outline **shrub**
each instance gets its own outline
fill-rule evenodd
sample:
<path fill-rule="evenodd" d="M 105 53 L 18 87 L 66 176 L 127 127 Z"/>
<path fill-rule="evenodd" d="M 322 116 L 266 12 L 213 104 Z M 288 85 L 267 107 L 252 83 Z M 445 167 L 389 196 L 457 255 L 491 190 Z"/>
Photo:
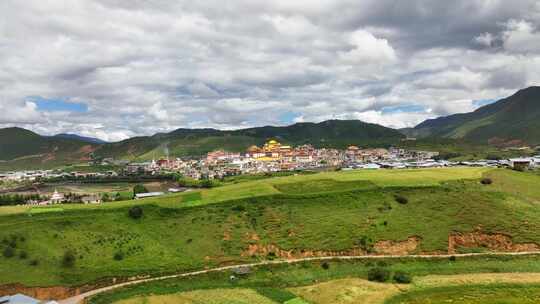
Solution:
<path fill-rule="evenodd" d="M 139 206 L 134 206 L 130 208 L 128 213 L 131 218 L 135 219 L 139 219 L 142 217 L 143 213 L 143 209 Z"/>
<path fill-rule="evenodd" d="M 124 259 L 124 255 L 123 252 L 119 251 L 115 253 L 113 258 L 115 259 L 113 260 L 119 261 Z"/>
<path fill-rule="evenodd" d="M 370 237 L 366 236 L 362 236 L 359 240 L 358 243 L 359 247 L 363 250 L 369 253 L 373 251 L 374 242 L 373 241 Z"/>
<path fill-rule="evenodd" d="M 400 283 L 407 284 L 411 283 L 412 279 L 410 275 L 407 273 L 402 271 L 398 271 L 394 274 L 393 278 L 395 282 Z"/>
<path fill-rule="evenodd" d="M 144 193 L 148 193 L 148 192 L 147 188 L 143 185 L 142 184 L 138 184 L 133 187 L 133 195 L 135 196 L 137 194 Z"/>
<path fill-rule="evenodd" d="M 34 259 L 30 261 L 29 264 L 31 266 L 38 266 L 39 264 L 39 260 L 35 259 Z"/>
<path fill-rule="evenodd" d="M 368 280 L 370 281 L 381 282 L 387 282 L 390 276 L 390 272 L 388 270 L 384 268 L 376 267 L 377 268 L 373 268 L 368 271 Z"/>
<path fill-rule="evenodd" d="M 454 256 L 450 256 L 449 259 L 449 261 L 453 261 L 451 262 L 456 261 L 456 257 Z"/>
<path fill-rule="evenodd" d="M 327 262 L 323 262 L 321 265 L 321 266 L 324 270 L 328 270 L 330 267 L 330 266 Z"/>
<path fill-rule="evenodd" d="M 72 268 L 75 264 L 76 259 L 75 254 L 71 251 L 66 251 L 63 256 L 62 259 L 62 266 L 68 268 Z"/>
<path fill-rule="evenodd" d="M 408 199 L 405 197 L 400 195 L 396 195 L 395 198 L 396 202 L 398 202 L 400 204 L 406 204 L 408 203 Z"/>
<path fill-rule="evenodd" d="M 490 178 L 485 178 L 481 179 L 481 184 L 485 185 L 489 185 L 493 183 L 492 179 Z"/>
<path fill-rule="evenodd" d="M 242 212 L 246 210 L 247 209 L 243 206 L 241 205 L 237 205 L 231 208 L 233 211 Z"/>
<path fill-rule="evenodd" d="M 3 256 L 6 258 L 10 258 L 14 256 L 15 254 L 15 249 L 13 247 L 9 246 L 7 247 L 3 250 Z"/>
<path fill-rule="evenodd" d="M 19 254 L 19 258 L 22 259 L 27 259 L 28 255 L 26 251 L 21 251 Z"/>

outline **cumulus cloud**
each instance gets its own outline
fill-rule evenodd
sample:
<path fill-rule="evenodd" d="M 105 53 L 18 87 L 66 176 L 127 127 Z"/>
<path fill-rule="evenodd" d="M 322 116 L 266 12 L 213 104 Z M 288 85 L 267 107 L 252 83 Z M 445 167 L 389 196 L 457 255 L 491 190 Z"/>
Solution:
<path fill-rule="evenodd" d="M 360 119 L 393 127 L 409 127 L 425 119 L 474 109 L 473 99 L 495 99 L 506 96 L 525 86 L 536 84 L 540 76 L 540 5 L 535 0 L 498 1 L 464 0 L 447 2 L 418 0 L 404 1 L 361 0 L 281 1 L 260 2 L 245 0 L 228 1 L 226 6 L 220 1 L 151 1 L 79 0 L 69 1 L 0 1 L 0 127 L 17 125 L 45 134 L 65 132 L 93 136 L 112 141 L 136 135 L 146 135 L 182 127 L 213 127 L 230 129 L 271 124 L 283 125 L 299 121 L 319 121 L 332 118 Z M 28 96 L 63 99 L 87 105 L 85 113 L 53 112 L 38 108 Z M 383 109 L 411 104 L 419 106 L 397 112 L 388 112 Z"/>

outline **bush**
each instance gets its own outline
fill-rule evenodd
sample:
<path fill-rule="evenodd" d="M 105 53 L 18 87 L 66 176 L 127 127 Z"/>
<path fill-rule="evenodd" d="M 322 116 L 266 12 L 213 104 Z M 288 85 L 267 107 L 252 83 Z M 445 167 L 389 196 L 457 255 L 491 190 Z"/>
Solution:
<path fill-rule="evenodd" d="M 406 204 L 408 203 L 408 199 L 405 197 L 400 195 L 396 195 L 395 198 L 396 202 L 398 202 L 400 204 Z"/>
<path fill-rule="evenodd" d="M 26 251 L 21 251 L 19 254 L 19 258 L 22 259 L 27 259 L 28 255 Z"/>
<path fill-rule="evenodd" d="M 128 213 L 129 217 L 133 218 L 134 219 L 139 219 L 142 217 L 143 213 L 143 209 L 139 206 L 134 206 L 130 208 Z"/>
<path fill-rule="evenodd" d="M 242 212 L 246 210 L 247 209 L 243 206 L 241 205 L 237 205 L 233 207 L 232 206 L 231 210 L 239 212 Z"/>
<path fill-rule="evenodd" d="M 401 271 L 397 271 L 394 275 L 393 277 L 394 281 L 398 283 L 407 284 L 411 283 L 412 279 L 410 275 L 405 272 Z"/>
<path fill-rule="evenodd" d="M 330 266 L 327 262 L 323 262 L 321 265 L 321 266 L 324 270 L 328 270 L 330 267 Z"/>
<path fill-rule="evenodd" d="M 390 276 L 390 272 L 387 269 L 383 268 L 375 267 L 377 268 L 373 268 L 368 271 L 368 280 L 370 281 L 381 282 L 387 282 Z"/>
<path fill-rule="evenodd" d="M 147 188 L 143 185 L 142 184 L 138 184 L 134 186 L 133 191 L 133 195 L 135 196 L 137 194 L 144 193 L 148 193 L 148 192 Z"/>
<path fill-rule="evenodd" d="M 452 261 L 456 261 L 456 257 L 454 256 L 450 256 L 449 259 L 449 261 L 454 262 Z"/>
<path fill-rule="evenodd" d="M 490 178 L 485 178 L 481 179 L 481 184 L 485 185 L 489 185 L 493 183 L 492 179 Z"/>
<path fill-rule="evenodd" d="M 113 260 L 119 261 L 124 259 L 124 255 L 123 252 L 119 251 L 115 253 L 113 258 L 115 259 Z"/>
<path fill-rule="evenodd" d="M 374 243 L 372 239 L 370 237 L 366 236 L 362 236 L 359 240 L 358 243 L 359 247 L 363 250 L 369 253 L 370 253 L 373 251 Z"/>
<path fill-rule="evenodd" d="M 72 268 L 75 264 L 76 259 L 75 254 L 71 251 L 66 251 L 63 256 L 62 259 L 62 266 L 68 268 Z"/>
<path fill-rule="evenodd" d="M 31 266 L 38 266 L 39 264 L 39 260 L 35 259 L 34 259 L 30 261 L 29 264 Z"/>
<path fill-rule="evenodd" d="M 7 247 L 3 250 L 3 256 L 6 258 L 10 258 L 14 256 L 15 254 L 15 249 L 13 247 L 9 246 Z"/>

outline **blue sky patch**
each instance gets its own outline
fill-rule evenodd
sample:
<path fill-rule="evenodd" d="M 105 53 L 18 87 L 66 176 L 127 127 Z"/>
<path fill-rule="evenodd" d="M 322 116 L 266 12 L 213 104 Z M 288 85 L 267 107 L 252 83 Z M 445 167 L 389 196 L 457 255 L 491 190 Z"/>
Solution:
<path fill-rule="evenodd" d="M 473 100 L 473 105 L 477 107 L 479 107 L 487 105 L 495 102 L 497 100 L 495 99 L 483 99 L 481 100 Z"/>
<path fill-rule="evenodd" d="M 299 113 L 294 112 L 290 111 L 288 111 L 283 113 L 282 113 L 279 118 L 279 120 L 283 123 L 288 123 L 286 124 L 292 123 L 295 121 L 293 120 L 302 115 Z"/>
<path fill-rule="evenodd" d="M 36 103 L 38 110 L 43 111 L 49 112 L 62 111 L 73 112 L 84 113 L 88 111 L 88 107 L 85 103 L 80 103 L 70 102 L 62 99 L 52 98 L 44 98 L 40 96 L 34 96 L 29 98 L 32 102 Z"/>
<path fill-rule="evenodd" d="M 427 107 L 420 105 L 409 104 L 407 105 L 390 106 L 382 108 L 382 113 L 385 114 L 395 113 L 406 112 L 423 112 L 427 109 L 425 108 Z"/>

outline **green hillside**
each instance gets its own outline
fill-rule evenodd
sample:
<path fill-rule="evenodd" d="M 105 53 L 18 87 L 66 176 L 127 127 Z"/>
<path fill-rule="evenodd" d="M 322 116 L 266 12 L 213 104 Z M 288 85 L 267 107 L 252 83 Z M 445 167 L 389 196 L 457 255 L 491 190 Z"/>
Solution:
<path fill-rule="evenodd" d="M 378 125 L 370 124 L 355 120 L 346 121 L 333 120 L 320 123 L 300 123 L 284 127 L 273 127 L 269 126 L 229 131 L 224 131 L 212 129 L 180 129 L 167 133 L 161 133 L 150 136 L 135 137 L 115 143 L 102 143 L 92 142 L 91 139 L 69 135 L 51 137 L 41 136 L 30 131 L 18 128 L 0 129 L 0 170 L 35 168 L 46 168 L 89 160 L 90 152 L 99 157 L 112 157 L 116 159 L 145 160 L 163 156 L 168 152 L 173 156 L 200 156 L 217 149 L 223 149 L 233 152 L 239 152 L 254 144 L 261 145 L 269 139 L 277 139 L 285 143 L 294 145 L 309 144 L 319 147 L 333 147 L 342 148 L 352 144 L 361 145 L 385 145 L 398 142 L 403 135 L 398 131 Z"/>
<path fill-rule="evenodd" d="M 48 167 L 73 162 L 80 162 L 88 159 L 90 153 L 95 150 L 97 145 L 78 139 L 42 136 L 27 130 L 19 128 L 6 128 L 0 130 L 0 169 L 7 169 Z"/>
<path fill-rule="evenodd" d="M 428 120 L 420 124 L 413 129 L 405 130 L 410 135 L 424 137 L 428 136 L 459 139 L 463 139 L 482 144 L 512 144 L 527 143 L 533 145 L 540 144 L 540 87 L 530 87 L 519 91 L 510 97 L 498 101 L 492 104 L 484 106 L 471 113 L 457 114 Z"/>
<path fill-rule="evenodd" d="M 240 152 L 252 145 L 261 145 L 269 139 L 277 139 L 286 144 L 296 145 L 311 144 L 317 147 L 330 147 L 343 148 L 351 144 L 362 145 L 385 145 L 398 142 L 403 135 L 398 131 L 378 125 L 365 123 L 357 120 L 332 120 L 319 123 L 298 123 L 290 126 L 280 127 L 269 126 L 229 131 L 223 131 L 212 129 L 179 129 L 172 132 L 148 137 L 137 137 L 116 143 L 103 145 L 95 154 L 105 157 L 127 158 L 134 159 L 148 159 L 163 156 L 168 149 L 170 155 L 181 156 L 198 156 L 216 149 L 223 149 L 234 152 Z"/>
<path fill-rule="evenodd" d="M 0 284 L 15 283 L 44 286 L 53 285 L 78 285 L 108 277 L 123 277 L 141 274 L 169 273 L 269 259 L 325 255 L 396 254 L 538 250 L 540 213 L 537 207 L 540 197 L 536 186 L 540 183 L 540 175 L 504 170 L 491 170 L 480 168 L 454 168 L 446 169 L 384 171 L 353 171 L 282 177 L 240 183 L 198 192 L 192 192 L 155 199 L 111 203 L 100 206 L 66 205 L 47 208 L 20 206 L 0 208 L 0 251 L 11 250 L 12 256 L 0 256 Z M 127 211 L 134 205 L 143 206 L 143 216 L 139 219 L 130 218 Z M 482 185 L 479 181 L 483 176 L 493 179 L 492 185 Z M 70 254 L 73 260 L 69 265 L 65 263 L 65 254 Z M 464 235 L 449 244 L 450 235 Z"/>

